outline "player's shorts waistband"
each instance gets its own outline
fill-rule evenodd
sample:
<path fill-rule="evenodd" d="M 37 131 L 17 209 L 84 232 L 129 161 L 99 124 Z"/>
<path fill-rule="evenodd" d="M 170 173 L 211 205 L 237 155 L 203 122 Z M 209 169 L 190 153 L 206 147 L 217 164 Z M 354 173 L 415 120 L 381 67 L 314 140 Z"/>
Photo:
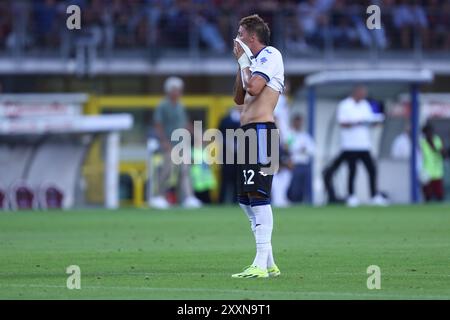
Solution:
<path fill-rule="evenodd" d="M 252 122 L 239 127 L 245 131 L 249 129 L 277 129 L 276 124 L 273 122 Z"/>

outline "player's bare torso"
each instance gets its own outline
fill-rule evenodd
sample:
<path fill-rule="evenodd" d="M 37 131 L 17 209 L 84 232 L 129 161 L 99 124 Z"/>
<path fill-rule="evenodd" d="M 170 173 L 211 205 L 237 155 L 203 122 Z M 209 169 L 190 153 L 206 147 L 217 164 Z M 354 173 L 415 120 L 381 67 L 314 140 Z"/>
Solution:
<path fill-rule="evenodd" d="M 240 119 L 241 125 L 257 122 L 274 122 L 273 112 L 277 103 L 280 93 L 268 86 L 265 86 L 261 93 L 256 96 L 252 96 L 246 93 L 244 103 L 241 107 L 242 109 Z"/>

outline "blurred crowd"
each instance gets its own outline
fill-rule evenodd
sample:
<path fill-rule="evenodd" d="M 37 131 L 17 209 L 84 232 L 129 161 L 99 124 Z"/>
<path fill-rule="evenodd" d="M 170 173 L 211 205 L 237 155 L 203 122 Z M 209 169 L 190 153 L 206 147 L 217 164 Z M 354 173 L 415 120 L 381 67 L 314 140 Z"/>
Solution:
<path fill-rule="evenodd" d="M 19 43 L 25 48 L 57 48 L 68 34 L 64 24 L 67 18 L 66 8 L 70 4 L 80 5 L 82 15 L 82 29 L 80 33 L 91 38 L 101 46 L 115 48 L 146 47 L 157 45 L 159 47 L 188 48 L 197 44 L 203 49 L 218 53 L 227 52 L 236 33 L 237 23 L 241 17 L 257 12 L 271 25 L 273 42 L 278 46 L 292 52 L 300 52 L 321 49 L 328 45 L 337 48 L 362 48 L 376 45 L 378 48 L 409 49 L 419 45 L 429 50 L 450 50 L 450 0 L 364 0 L 360 1 L 342 0 L 128 0 L 74 0 L 68 1 L 42 0 L 26 1 L 0 1 L 0 49 L 11 48 Z M 382 29 L 370 31 L 366 27 L 366 8 L 372 4 L 378 4 L 381 8 Z"/>

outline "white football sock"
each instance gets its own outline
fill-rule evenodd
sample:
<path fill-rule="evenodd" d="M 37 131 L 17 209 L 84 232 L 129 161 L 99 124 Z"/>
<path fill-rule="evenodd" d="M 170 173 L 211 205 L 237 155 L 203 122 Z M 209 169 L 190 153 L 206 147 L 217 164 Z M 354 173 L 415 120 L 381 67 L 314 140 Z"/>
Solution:
<path fill-rule="evenodd" d="M 256 232 L 255 225 L 256 225 L 255 214 L 252 210 L 252 207 L 249 205 L 245 205 L 241 203 L 240 202 L 240 206 L 247 215 L 251 224 L 251 228 L 254 235 L 256 241 L 256 235 L 255 230 Z M 267 264 L 267 268 L 272 268 L 275 264 L 275 262 L 273 256 L 272 246 L 270 243 L 269 248 L 269 250 Z"/>
<path fill-rule="evenodd" d="M 251 228 L 254 235 L 255 235 L 255 226 L 256 224 L 255 215 L 250 205 L 242 204 L 244 203 L 239 203 L 240 206 L 246 214 L 251 224 Z"/>
<path fill-rule="evenodd" d="M 267 268 L 270 268 L 274 266 L 275 264 L 275 262 L 273 256 L 272 245 L 270 244 L 268 257 L 267 264 Z"/>
<path fill-rule="evenodd" d="M 273 226 L 273 217 L 271 207 L 268 203 L 265 205 L 260 205 L 252 206 L 252 210 L 255 215 L 256 220 L 255 229 L 255 237 L 256 241 L 257 253 L 253 263 L 255 265 L 262 269 L 267 270 L 270 255 L 273 261 L 273 257 L 271 254 L 271 237 Z"/>

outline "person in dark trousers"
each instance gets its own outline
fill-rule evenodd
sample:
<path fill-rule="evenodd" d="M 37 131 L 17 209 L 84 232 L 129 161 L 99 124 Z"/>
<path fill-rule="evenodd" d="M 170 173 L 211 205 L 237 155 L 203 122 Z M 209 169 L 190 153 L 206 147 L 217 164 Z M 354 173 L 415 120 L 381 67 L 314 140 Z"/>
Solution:
<path fill-rule="evenodd" d="M 236 167 L 236 147 L 237 149 L 236 141 L 226 141 L 226 129 L 230 129 L 237 130 L 240 126 L 240 112 L 236 108 L 232 108 L 228 114 L 222 119 L 219 125 L 219 129 L 222 134 L 223 140 L 223 147 L 222 152 L 223 160 L 221 168 L 220 190 L 219 199 L 219 203 L 231 202 L 232 203 L 237 203 L 236 176 L 237 176 Z M 234 160 L 235 160 L 234 164 L 227 164 L 225 155 L 227 151 L 230 152 L 234 152 L 235 155 Z"/>
<path fill-rule="evenodd" d="M 300 115 L 295 115 L 292 122 L 292 130 L 290 131 L 289 142 L 289 149 L 293 166 L 292 180 L 288 192 L 288 196 L 289 200 L 295 203 L 307 202 L 311 202 L 311 192 L 309 182 L 311 178 L 311 160 L 315 150 L 315 145 L 313 139 L 308 133 L 303 131 L 303 117 Z"/>
<path fill-rule="evenodd" d="M 363 85 L 356 85 L 353 89 L 351 95 L 339 103 L 337 113 L 337 120 L 341 130 L 341 154 L 335 159 L 330 167 L 325 172 L 327 190 L 330 186 L 331 178 L 342 162 L 347 162 L 349 170 L 347 206 L 354 207 L 359 205 L 359 201 L 355 194 L 354 183 L 356 175 L 357 164 L 360 160 L 367 170 L 369 177 L 370 192 L 372 199 L 371 203 L 374 205 L 386 205 L 387 201 L 378 191 L 376 182 L 377 176 L 376 166 L 370 152 L 371 148 L 370 127 L 377 123 L 381 122 L 383 117 L 374 113 L 370 104 L 367 99 L 367 88 Z M 334 194 L 330 195 L 335 198 Z"/>
<path fill-rule="evenodd" d="M 339 198 L 337 197 L 333 183 L 334 174 L 339 168 L 344 161 L 345 160 L 342 152 L 336 157 L 334 158 L 330 165 L 327 166 L 323 171 L 323 178 L 326 191 L 328 195 L 328 203 L 331 204 L 336 204 L 345 203 L 345 199 Z"/>

